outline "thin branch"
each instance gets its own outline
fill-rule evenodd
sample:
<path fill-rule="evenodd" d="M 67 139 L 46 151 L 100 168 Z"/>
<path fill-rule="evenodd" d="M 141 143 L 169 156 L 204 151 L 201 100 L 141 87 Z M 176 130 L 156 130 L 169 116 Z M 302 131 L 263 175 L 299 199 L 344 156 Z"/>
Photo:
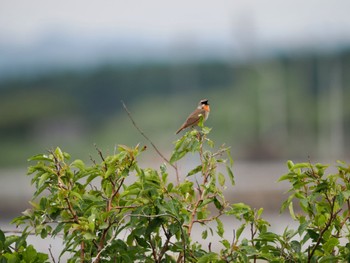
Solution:
<path fill-rule="evenodd" d="M 105 162 L 105 158 L 103 156 L 102 151 L 98 148 L 96 144 L 94 144 L 96 151 L 97 149 L 98 154 L 103 162 Z M 104 163 L 104 167 L 107 172 L 107 170 L 108 168 L 106 163 Z"/>
<path fill-rule="evenodd" d="M 81 249 L 80 252 L 80 262 L 83 263 L 84 263 L 85 255 L 85 245 L 84 241 L 81 241 L 80 248 Z"/>
<path fill-rule="evenodd" d="M 122 104 L 124 109 L 128 115 L 128 116 L 132 122 L 132 123 L 134 126 L 145 139 L 149 142 L 160 157 L 167 163 L 174 168 L 174 169 L 176 173 L 177 181 L 179 184 L 179 176 L 177 166 L 173 164 L 164 156 L 150 139 L 145 134 L 137 125 L 132 116 L 130 112 L 123 101 L 121 101 Z"/>
<path fill-rule="evenodd" d="M 96 161 L 95 161 L 91 155 L 89 155 L 90 159 L 94 165 L 97 165 Z"/>
<path fill-rule="evenodd" d="M 65 199 L 68 206 L 68 209 L 73 217 L 75 223 L 79 223 L 78 217 L 75 211 L 74 211 L 72 206 L 68 198 L 66 197 Z"/>
<path fill-rule="evenodd" d="M 236 244 L 236 233 L 235 229 L 232 230 L 233 232 L 232 244 L 231 247 L 235 244 Z"/>
<path fill-rule="evenodd" d="M 172 236 L 169 232 L 168 233 L 164 227 L 164 225 L 162 225 L 162 227 L 164 234 L 166 238 L 166 240 L 161 251 L 160 251 L 157 262 L 161 262 L 161 260 L 164 255 L 168 249 L 169 247 L 170 240 Z"/>
<path fill-rule="evenodd" d="M 220 148 L 217 152 L 211 155 L 213 157 L 219 156 L 223 155 L 226 151 L 230 149 L 232 147 L 223 147 L 225 148 Z"/>
<path fill-rule="evenodd" d="M 158 262 L 157 258 L 157 254 L 156 249 L 152 241 L 151 236 L 150 234 L 149 237 L 149 242 L 152 249 L 152 255 L 154 259 L 155 262 Z"/>
<path fill-rule="evenodd" d="M 131 205 L 129 206 L 113 206 L 112 209 L 132 209 L 140 207 L 137 205 Z"/>
<path fill-rule="evenodd" d="M 50 243 L 48 250 L 49 250 L 49 253 L 53 263 L 57 263 L 56 262 L 52 253 L 52 247 Z"/>
<path fill-rule="evenodd" d="M 57 156 L 56 156 L 54 151 L 53 150 L 49 150 L 49 153 L 51 153 L 54 159 L 54 163 L 56 168 L 57 174 L 57 175 L 59 178 L 61 174 L 60 173 L 62 168 L 60 162 L 58 160 Z"/>
<path fill-rule="evenodd" d="M 311 260 L 321 241 L 325 232 L 326 232 L 331 225 L 333 221 L 336 217 L 341 211 L 343 209 L 339 209 L 339 210 L 335 212 L 334 209 L 336 198 L 335 196 L 334 196 L 330 203 L 331 207 L 331 213 L 329 219 L 326 224 L 326 225 L 322 231 L 320 232 L 319 236 L 315 245 L 308 256 L 308 262 L 311 262 Z M 327 198 L 328 200 L 328 195 Z"/>
<path fill-rule="evenodd" d="M 251 230 L 250 228 L 251 232 L 251 242 L 253 247 L 255 247 L 254 238 L 256 234 L 257 230 L 258 229 L 254 229 L 254 224 L 255 223 L 251 222 Z M 254 255 L 253 260 L 254 263 L 257 261 L 257 257 L 258 256 Z"/>
<path fill-rule="evenodd" d="M 207 184 L 209 175 L 208 166 L 205 170 L 203 151 L 203 146 L 204 134 L 203 136 L 199 135 L 198 139 L 200 143 L 199 155 L 201 164 L 202 164 L 202 172 L 203 182 L 202 186 L 199 186 L 198 191 L 198 199 L 194 204 L 190 217 L 189 222 L 190 223 L 185 226 L 188 227 L 188 234 L 190 237 L 194 223 L 198 223 L 199 221 L 195 219 L 198 209 L 198 208 L 203 201 L 205 197 L 205 185 Z"/>
<path fill-rule="evenodd" d="M 199 219 L 193 220 L 193 223 L 197 223 L 204 224 L 207 222 L 211 222 L 215 220 L 224 214 L 224 211 L 218 211 L 220 212 L 216 215 L 209 218 L 201 219 Z"/>

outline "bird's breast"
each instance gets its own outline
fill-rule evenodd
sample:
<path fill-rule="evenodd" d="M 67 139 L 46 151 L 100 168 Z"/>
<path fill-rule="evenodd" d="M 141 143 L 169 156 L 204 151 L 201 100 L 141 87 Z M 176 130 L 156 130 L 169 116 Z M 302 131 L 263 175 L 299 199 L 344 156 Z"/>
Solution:
<path fill-rule="evenodd" d="M 206 121 L 208 119 L 209 113 L 210 112 L 206 111 L 205 112 L 204 120 Z"/>

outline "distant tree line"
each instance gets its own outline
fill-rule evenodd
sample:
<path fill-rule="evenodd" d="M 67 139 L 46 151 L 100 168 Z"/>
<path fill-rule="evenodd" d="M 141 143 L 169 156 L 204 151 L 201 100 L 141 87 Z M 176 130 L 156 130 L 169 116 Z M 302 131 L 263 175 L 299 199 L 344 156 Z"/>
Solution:
<path fill-rule="evenodd" d="M 130 104 L 156 96 L 180 96 L 190 91 L 205 92 L 210 91 L 225 92 L 229 90 L 233 92 L 244 92 L 249 89 L 252 106 L 256 108 L 256 130 L 255 139 L 264 136 L 264 130 L 269 125 L 269 107 L 274 105 L 275 96 L 281 114 L 277 122 L 284 122 L 276 127 L 287 130 L 297 130 L 305 125 L 316 131 L 325 127 L 328 121 L 334 122 L 333 117 L 337 119 L 343 134 L 348 134 L 350 127 L 350 107 L 347 102 L 349 92 L 350 50 L 345 50 L 336 54 L 314 54 L 282 55 L 277 57 L 237 63 L 225 61 L 203 61 L 176 63 L 169 62 L 129 64 L 110 64 L 86 70 L 69 70 L 22 78 L 3 79 L 0 83 L 0 135 L 3 140 L 15 140 L 19 137 L 25 137 L 31 129 L 36 120 L 52 119 L 56 116 L 75 116 L 90 123 L 103 122 L 106 115 L 122 110 L 117 105 L 121 99 Z M 333 108 L 338 108 L 330 115 L 323 113 Z M 308 116 L 306 123 L 302 120 L 304 114 Z M 239 101 L 235 103 L 247 104 L 247 101 Z M 339 105 L 333 103 L 339 99 L 341 100 Z M 287 107 L 281 111 L 285 103 Z M 327 99 L 333 97 L 333 102 Z M 350 144 L 346 141 L 341 143 Z"/>

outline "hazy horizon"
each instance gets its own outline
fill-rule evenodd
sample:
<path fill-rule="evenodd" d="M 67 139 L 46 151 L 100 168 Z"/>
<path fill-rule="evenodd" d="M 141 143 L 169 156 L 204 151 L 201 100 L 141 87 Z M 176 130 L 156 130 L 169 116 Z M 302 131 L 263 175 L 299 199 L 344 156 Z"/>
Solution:
<path fill-rule="evenodd" d="M 20 0 L 8 1 L 0 0 L 0 55 L 2 59 L 0 63 L 0 72 L 4 75 L 18 71 L 29 71 L 37 67 L 47 68 L 54 67 L 78 66 L 100 63 L 165 59 L 172 60 L 181 59 L 216 58 L 230 60 L 281 52 L 319 51 L 333 51 L 350 45 L 350 18 L 347 13 L 350 8 L 350 2 L 341 0 L 333 1 L 262 1 L 188 1 L 165 2 L 158 0 L 143 2 L 117 1 L 109 2 L 61 1 L 56 4 L 42 0 L 26 1 Z"/>

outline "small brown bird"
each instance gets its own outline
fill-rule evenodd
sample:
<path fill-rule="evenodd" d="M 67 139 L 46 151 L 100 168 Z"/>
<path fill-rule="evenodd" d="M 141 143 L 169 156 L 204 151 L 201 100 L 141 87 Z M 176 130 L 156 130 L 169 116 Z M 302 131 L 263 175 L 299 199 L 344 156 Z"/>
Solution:
<path fill-rule="evenodd" d="M 181 127 L 177 130 L 176 134 L 177 134 L 184 129 L 185 129 L 188 127 L 192 127 L 198 124 L 202 115 L 203 117 L 203 121 L 207 120 L 207 119 L 209 115 L 210 109 L 208 101 L 208 99 L 202 99 L 199 103 L 197 109 L 191 113 Z"/>

